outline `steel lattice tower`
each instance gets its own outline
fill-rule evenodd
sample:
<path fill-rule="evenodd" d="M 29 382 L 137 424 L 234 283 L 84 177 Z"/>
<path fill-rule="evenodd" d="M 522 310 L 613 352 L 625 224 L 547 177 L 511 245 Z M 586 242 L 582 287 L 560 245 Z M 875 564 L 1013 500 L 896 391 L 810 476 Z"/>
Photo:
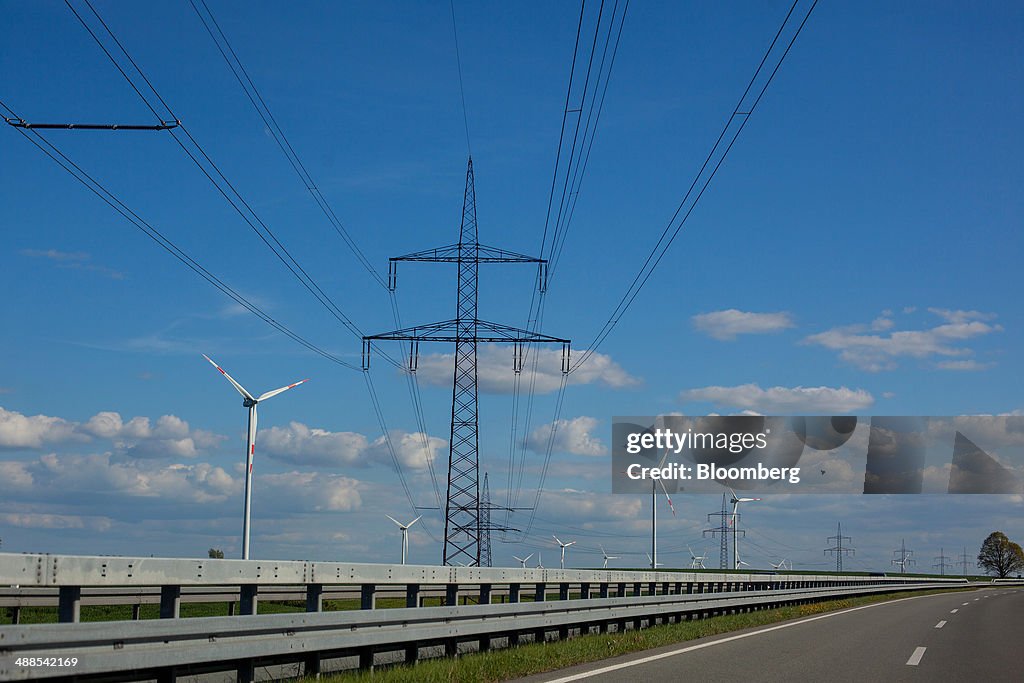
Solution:
<path fill-rule="evenodd" d="M 538 263 L 538 288 L 543 292 L 546 287 L 546 260 L 480 244 L 478 237 L 475 186 L 472 157 L 468 162 L 462 219 L 458 243 L 391 258 L 389 266 L 389 288 L 394 291 L 397 279 L 397 261 L 456 263 L 458 267 L 457 309 L 455 319 L 363 337 L 363 367 L 368 369 L 372 342 L 378 340 L 400 340 L 410 342 L 409 370 L 415 372 L 418 359 L 418 346 L 420 341 L 451 342 L 455 343 L 455 360 L 452 402 L 448 481 L 445 511 L 445 537 L 442 563 L 449 566 L 460 560 L 470 566 L 482 566 L 482 523 L 479 466 L 479 433 L 477 347 L 480 342 L 513 343 L 513 371 L 518 373 L 522 371 L 524 345 L 533 341 L 562 344 L 562 373 L 568 372 L 570 341 L 482 320 L 478 316 L 478 297 L 479 267 L 481 263 Z"/>
<path fill-rule="evenodd" d="M 729 544 L 728 537 L 730 532 L 729 521 L 731 517 L 726 500 L 726 494 L 723 493 L 722 508 L 720 512 L 710 513 L 706 516 L 710 523 L 712 517 L 719 517 L 720 521 L 720 525 L 716 528 L 708 529 L 703 531 L 704 535 L 710 534 L 713 536 L 718 535 L 720 538 L 720 569 L 725 569 L 729 567 Z M 736 530 L 741 534 L 745 535 L 745 530 Z M 737 523 L 740 516 L 737 512 Z"/>
<path fill-rule="evenodd" d="M 480 555 L 481 557 L 480 566 L 487 567 L 492 567 L 491 536 L 491 525 L 490 518 L 491 506 L 488 477 L 485 471 L 483 482 L 480 512 L 480 540 L 481 548 Z"/>
<path fill-rule="evenodd" d="M 843 541 L 852 542 L 852 538 L 847 536 L 843 536 L 841 532 L 841 523 L 838 523 L 836 536 L 828 537 L 827 542 L 835 541 L 835 545 L 824 550 L 824 554 L 835 553 L 836 559 L 836 572 L 840 574 L 843 570 L 843 560 L 844 554 L 855 554 L 855 549 L 848 547 L 844 547 Z"/>

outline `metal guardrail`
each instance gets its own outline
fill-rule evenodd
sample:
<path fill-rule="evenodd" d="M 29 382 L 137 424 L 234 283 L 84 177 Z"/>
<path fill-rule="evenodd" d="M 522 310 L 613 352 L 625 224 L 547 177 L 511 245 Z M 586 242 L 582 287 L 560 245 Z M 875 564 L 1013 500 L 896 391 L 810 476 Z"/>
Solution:
<path fill-rule="evenodd" d="M 160 599 L 162 617 L 175 617 L 181 600 L 203 595 L 218 599 L 238 596 L 244 616 L 109 622 L 0 626 L 0 680 L 25 680 L 60 676 L 157 678 L 164 680 L 208 670 L 237 670 L 240 681 L 251 681 L 257 662 L 301 661 L 306 673 L 318 672 L 323 659 L 357 655 L 361 667 L 373 666 L 375 652 L 402 651 L 406 661 L 416 661 L 422 647 L 439 645 L 454 655 L 460 642 L 473 641 L 486 650 L 494 638 L 507 638 L 510 645 L 525 637 L 542 641 L 550 630 L 565 638 L 571 629 L 623 630 L 666 621 L 853 595 L 963 585 L 964 581 L 865 576 L 737 574 L 598 570 L 551 570 L 331 563 L 90 557 L 0 554 L 0 584 L 19 584 L 19 591 L 57 590 L 60 618 L 66 622 L 76 621 L 83 596 L 98 599 L 132 593 Z M 305 596 L 307 613 L 257 615 L 257 595 Z M 362 610 L 322 612 L 322 599 L 334 592 L 354 595 L 357 590 Z M 397 588 L 405 593 L 407 608 L 373 609 L 378 592 L 394 593 Z M 444 594 L 446 607 L 418 607 L 422 594 Z M 28 666 L 48 658 L 76 659 L 75 667 Z M 480 604 L 458 606 L 459 595 L 473 595 Z M 500 593 L 509 603 L 491 604 Z"/>

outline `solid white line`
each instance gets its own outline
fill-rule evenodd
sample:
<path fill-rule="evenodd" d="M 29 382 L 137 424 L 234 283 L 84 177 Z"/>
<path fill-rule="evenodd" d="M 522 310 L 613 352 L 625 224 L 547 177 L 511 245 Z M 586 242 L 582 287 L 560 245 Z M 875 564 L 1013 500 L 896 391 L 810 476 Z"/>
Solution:
<path fill-rule="evenodd" d="M 920 662 L 924 655 L 927 648 L 925 647 L 917 647 L 914 651 L 911 656 L 906 663 L 906 665 L 913 666 L 917 666 Z"/>
<path fill-rule="evenodd" d="M 643 664 L 729 642 L 788 628 L 806 623 L 837 616 L 852 612 L 893 604 L 904 601 L 931 597 L 944 594 L 932 594 L 934 595 L 916 596 L 872 604 L 824 614 L 757 630 L 712 641 L 657 654 L 625 662 L 583 672 L 551 680 L 545 683 L 568 683 Z M 919 648 L 922 657 L 925 648 Z M 911 659 L 918 655 L 916 651 Z M 920 656 L 914 664 L 920 661 Z"/>
<path fill-rule="evenodd" d="M 961 606 L 966 606 L 970 603 L 966 602 L 961 604 L 963 605 Z"/>
<path fill-rule="evenodd" d="M 956 609 L 952 609 L 950 613 L 952 614 L 956 614 L 959 610 L 958 608 Z"/>
<path fill-rule="evenodd" d="M 944 626 L 947 622 L 944 620 L 942 620 L 937 623 L 935 627 L 936 629 L 940 629 L 944 627 Z"/>

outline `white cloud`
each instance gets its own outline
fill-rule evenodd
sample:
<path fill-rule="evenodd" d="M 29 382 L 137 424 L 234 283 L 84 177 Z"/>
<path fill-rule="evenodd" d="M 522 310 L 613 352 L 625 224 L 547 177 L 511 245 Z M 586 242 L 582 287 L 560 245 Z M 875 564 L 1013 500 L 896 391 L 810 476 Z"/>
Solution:
<path fill-rule="evenodd" d="M 6 490 L 11 491 L 17 489 L 27 489 L 31 487 L 34 481 L 31 473 L 25 463 L 16 461 L 0 461 L 0 491 Z"/>
<path fill-rule="evenodd" d="M 478 384 L 480 391 L 487 393 L 512 393 L 515 381 L 512 347 L 486 343 L 478 348 Z M 569 385 L 602 384 L 611 388 L 624 388 L 639 385 L 641 380 L 632 376 L 606 354 L 594 353 L 587 362 L 568 376 Z M 534 389 L 536 393 L 550 393 L 557 390 L 562 380 L 562 350 L 537 347 L 529 350 L 521 377 L 522 386 L 528 386 L 536 359 L 537 371 Z M 421 381 L 429 385 L 450 387 L 453 379 L 454 354 L 430 354 L 420 357 L 417 373 Z M 584 352 L 575 350 L 576 355 Z"/>
<path fill-rule="evenodd" d="M 742 334 L 760 334 L 775 333 L 795 326 L 792 316 L 789 312 L 757 313 L 746 312 L 735 309 L 729 309 L 719 311 L 694 315 L 692 319 L 696 329 L 716 339 L 723 340 L 731 340 Z"/>
<path fill-rule="evenodd" d="M 609 453 L 606 445 L 597 437 L 592 434 L 599 424 L 596 418 L 585 416 L 580 416 L 572 419 L 560 419 L 555 422 L 556 431 L 552 448 L 554 452 L 590 456 L 600 456 Z M 548 424 L 536 428 L 530 435 L 527 441 L 527 446 L 532 450 L 539 453 L 546 453 L 548 442 L 550 438 L 552 425 Z"/>
<path fill-rule="evenodd" d="M 340 475 L 295 471 L 286 473 L 262 475 L 260 483 L 268 489 L 267 496 L 275 499 L 278 503 L 304 510 L 319 511 L 351 511 L 359 508 L 363 502 L 359 491 L 360 481 Z"/>
<path fill-rule="evenodd" d="M 384 435 L 371 441 L 364 435 L 352 432 L 332 432 L 293 421 L 285 428 L 273 427 L 259 434 L 257 451 L 263 450 L 273 458 L 301 465 L 352 466 L 364 466 L 377 463 L 393 464 Z M 397 458 L 404 468 L 423 469 L 436 459 L 438 451 L 447 445 L 447 441 L 417 432 L 411 433 L 393 429 L 389 435 Z"/>
<path fill-rule="evenodd" d="M 104 517 L 49 514 L 35 513 L 0 513 L 0 523 L 10 526 L 16 527 L 42 529 L 88 529 L 94 531 L 107 531 L 111 526 L 111 519 Z"/>
<path fill-rule="evenodd" d="M 843 386 L 838 388 L 824 387 L 785 387 L 777 386 L 766 389 L 752 383 L 733 387 L 713 386 L 684 390 L 680 395 L 681 400 L 688 402 L 708 402 L 720 406 L 753 411 L 765 414 L 796 413 L 825 414 L 850 414 L 871 406 L 874 402 L 873 396 L 865 390 L 853 390 Z"/>
<path fill-rule="evenodd" d="M 121 280 L 125 278 L 124 273 L 102 266 L 91 263 L 91 255 L 85 252 L 64 252 L 54 249 L 41 250 L 37 249 L 24 249 L 20 252 L 26 256 L 37 258 L 44 258 L 53 262 L 58 267 L 67 269 L 84 270 L 101 274 L 112 279 Z"/>
<path fill-rule="evenodd" d="M 986 370 L 994 365 L 991 363 L 981 363 L 972 359 L 966 360 L 953 360 L 941 361 L 936 364 L 938 368 L 947 370 L 964 371 Z"/>
<path fill-rule="evenodd" d="M 806 337 L 803 343 L 818 345 L 838 352 L 841 359 L 865 370 L 874 372 L 893 369 L 897 366 L 896 359 L 901 357 L 926 358 L 933 356 L 960 357 L 971 355 L 974 351 L 960 344 L 965 341 L 1003 330 L 1002 326 L 981 322 L 995 318 L 994 314 L 971 311 L 955 311 L 933 308 L 928 310 L 943 319 L 944 323 L 928 329 L 895 331 L 887 335 L 867 333 L 884 331 L 894 326 L 886 315 L 876 320 L 869 326 L 859 325 L 835 328 Z"/>
<path fill-rule="evenodd" d="M 28 416 L 0 407 L 0 448 L 10 449 L 41 448 L 45 445 L 72 440 L 85 440 L 77 431 L 75 423 L 69 422 L 61 418 L 42 415 Z"/>
<path fill-rule="evenodd" d="M 101 411 L 82 424 L 46 415 L 27 416 L 0 408 L 0 449 L 39 449 L 51 444 L 73 441 L 87 442 L 95 438 L 110 440 L 117 451 L 139 457 L 159 457 L 192 458 L 198 456 L 201 449 L 214 447 L 227 438 L 205 430 L 191 430 L 187 422 L 176 416 L 166 415 L 159 417 L 154 426 L 147 417 L 134 417 L 126 423 L 118 412 Z"/>

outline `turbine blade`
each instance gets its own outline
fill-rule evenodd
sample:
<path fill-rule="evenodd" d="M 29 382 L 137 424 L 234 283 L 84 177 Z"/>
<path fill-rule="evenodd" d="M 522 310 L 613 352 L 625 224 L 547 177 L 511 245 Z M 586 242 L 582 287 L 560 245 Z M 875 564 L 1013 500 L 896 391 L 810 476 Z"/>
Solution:
<path fill-rule="evenodd" d="M 533 553 L 532 553 L 526 557 L 523 561 L 524 562 L 528 561 L 533 555 Z"/>
<path fill-rule="evenodd" d="M 555 536 L 553 534 L 553 537 L 559 545 L 563 545 L 561 541 Z"/>
<path fill-rule="evenodd" d="M 566 547 L 570 546 L 576 543 L 576 541 L 572 541 L 570 542 L 565 544 Z"/>
<path fill-rule="evenodd" d="M 389 515 L 385 515 L 386 517 L 396 524 L 399 528 L 403 528 L 403 525 L 395 519 L 393 518 Z"/>
<path fill-rule="evenodd" d="M 671 499 L 663 482 L 661 479 L 656 480 L 661 486 L 673 516 L 674 518 L 676 515 Z"/>
<path fill-rule="evenodd" d="M 263 401 L 273 397 L 281 393 L 297 386 L 310 380 L 307 378 L 286 386 L 264 393 L 256 401 Z"/>
<path fill-rule="evenodd" d="M 406 527 L 407 528 L 411 527 L 413 525 L 422 518 L 422 515 L 415 519 L 410 522 Z"/>
<path fill-rule="evenodd" d="M 236 389 L 243 397 L 255 401 L 256 399 L 243 387 L 229 375 L 209 357 L 204 354 L 202 354 L 204 358 L 212 364 Z"/>

